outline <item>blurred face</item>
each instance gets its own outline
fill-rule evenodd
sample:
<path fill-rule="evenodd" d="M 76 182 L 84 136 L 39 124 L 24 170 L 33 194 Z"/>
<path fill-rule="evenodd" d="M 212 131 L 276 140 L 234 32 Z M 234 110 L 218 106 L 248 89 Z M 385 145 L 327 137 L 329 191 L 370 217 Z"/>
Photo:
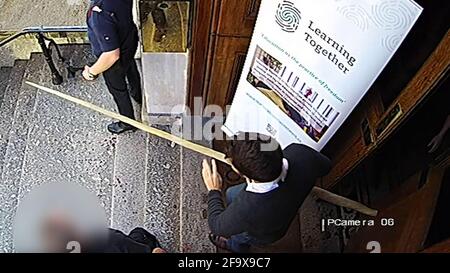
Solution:
<path fill-rule="evenodd" d="M 68 216 L 61 212 L 56 212 L 51 214 L 43 220 L 41 230 L 41 234 L 43 239 L 45 252 L 54 253 L 64 253 L 69 251 L 67 249 L 69 242 L 76 240 L 78 238 L 76 229 L 74 225 Z"/>
<path fill-rule="evenodd" d="M 14 244 L 16 252 L 35 253 L 46 252 L 58 252 L 56 253 L 80 252 L 89 247 L 89 243 L 94 241 L 100 243 L 106 240 L 108 222 L 105 212 L 96 195 L 80 185 L 68 182 L 63 183 L 50 183 L 41 185 L 35 188 L 21 200 L 16 213 L 14 223 Z"/>

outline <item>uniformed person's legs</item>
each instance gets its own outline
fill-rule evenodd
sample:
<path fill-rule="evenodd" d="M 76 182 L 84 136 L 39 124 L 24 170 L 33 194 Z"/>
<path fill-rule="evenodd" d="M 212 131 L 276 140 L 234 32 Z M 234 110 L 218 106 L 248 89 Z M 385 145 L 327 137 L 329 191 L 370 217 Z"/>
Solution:
<path fill-rule="evenodd" d="M 142 102 L 141 80 L 134 57 L 138 47 L 138 38 L 137 31 L 135 35 L 131 35 L 129 44 L 132 44 L 132 50 L 121 56 L 119 61 L 116 62 L 111 68 L 104 72 L 104 77 L 109 91 L 112 95 L 117 105 L 119 113 L 130 118 L 135 119 L 134 111 L 130 96 L 132 96 L 138 103 Z M 108 128 L 110 132 L 118 134 L 135 128 L 127 124 L 120 122 L 116 122 L 109 125 Z"/>
<path fill-rule="evenodd" d="M 142 96 L 141 79 L 137 66 L 136 62 L 133 60 L 131 62 L 127 72 L 127 78 L 129 86 L 129 91 L 131 96 L 138 104 L 142 104 Z"/>
<path fill-rule="evenodd" d="M 135 92 L 141 94 L 141 90 L 140 77 L 134 57 L 138 47 L 138 38 L 137 31 L 135 35 L 130 35 L 130 39 L 129 43 L 132 49 L 128 52 L 121 55 L 120 60 L 116 62 L 113 66 L 104 73 L 104 77 L 109 91 L 112 95 L 117 105 L 119 113 L 130 118 L 135 119 L 134 111 L 131 100 L 130 95 L 136 99 L 140 99 L 134 97 Z M 117 122 L 109 125 L 108 130 L 113 133 L 120 133 L 132 127 L 122 122 Z"/>
<path fill-rule="evenodd" d="M 116 103 L 118 110 L 120 114 L 135 120 L 134 111 L 128 90 L 126 80 L 126 72 L 120 61 L 115 63 L 112 67 L 103 73 L 104 79 L 109 91 L 113 97 Z M 120 133 L 132 126 L 128 125 L 120 122 L 116 122 L 109 125 L 108 130 L 113 133 Z"/>

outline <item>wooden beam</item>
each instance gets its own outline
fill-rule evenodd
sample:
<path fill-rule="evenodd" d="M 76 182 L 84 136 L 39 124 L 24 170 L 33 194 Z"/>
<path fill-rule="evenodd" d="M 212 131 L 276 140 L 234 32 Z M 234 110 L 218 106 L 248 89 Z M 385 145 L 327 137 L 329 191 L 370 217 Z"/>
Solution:
<path fill-rule="evenodd" d="M 186 140 L 161 130 L 154 128 L 130 118 L 108 110 L 80 99 L 71 96 L 49 88 L 37 84 L 32 82 L 26 81 L 25 83 L 40 90 L 76 104 L 109 117 L 131 125 L 139 129 L 151 134 L 175 143 L 181 146 L 217 160 L 224 163 L 229 164 L 229 163 L 225 158 L 224 154 L 206 147 Z M 318 197 L 333 204 L 346 207 L 361 212 L 361 213 L 373 216 L 377 214 L 377 211 L 368 208 L 364 205 L 341 196 L 326 191 L 315 186 L 314 191 Z"/>

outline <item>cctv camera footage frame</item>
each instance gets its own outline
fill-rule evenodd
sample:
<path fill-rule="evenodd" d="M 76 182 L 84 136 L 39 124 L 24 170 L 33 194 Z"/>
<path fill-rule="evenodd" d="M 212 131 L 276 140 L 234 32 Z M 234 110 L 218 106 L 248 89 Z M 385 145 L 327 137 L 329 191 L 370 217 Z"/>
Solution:
<path fill-rule="evenodd" d="M 406 0 L 346 1 L 325 0 L 348 24 L 326 25 L 328 18 L 312 19 L 320 4 L 294 0 L 228 1 L 142 1 L 134 6 L 128 1 L 69 1 L 52 8 L 38 0 L 34 8 L 55 14 L 71 11 L 85 26 L 24 25 L 19 28 L 11 23 L 37 17 L 32 11 L 20 7 L 17 0 L 0 0 L 0 254 L 1 258 L 65 256 L 94 257 L 111 265 L 111 255 L 119 254 L 125 259 L 137 259 L 178 272 L 272 272 L 300 268 L 300 264 L 307 261 L 337 267 L 346 258 L 364 260 L 373 265 L 373 257 L 393 257 L 385 254 L 415 254 L 414 258 L 450 252 L 450 135 L 450 51 L 449 30 L 450 4 L 445 1 Z M 388 46 L 393 54 L 366 91 L 360 89 L 361 98 L 345 108 L 346 90 L 336 89 L 331 75 L 338 73 L 342 80 L 361 69 L 361 52 L 376 54 Z M 357 25 L 360 31 L 345 34 L 356 42 L 373 26 L 389 36 L 369 50 L 355 47 L 334 34 L 351 24 Z M 260 35 L 258 24 L 276 29 L 272 37 Z M 282 48 L 279 44 L 301 49 L 298 55 Z M 394 35 L 399 28 L 410 26 L 404 37 Z M 311 68 L 318 58 L 323 65 L 319 70 Z M 383 27 L 386 22 L 397 22 L 393 28 Z M 415 8 L 422 10 L 416 19 L 412 14 Z M 136 49 L 137 54 L 127 54 L 130 46 Z M 183 96 L 184 104 L 174 105 Z M 261 148 L 270 142 L 272 149 Z M 355 83 L 348 80 L 349 91 Z M 158 111 L 171 107 L 171 112 Z"/>

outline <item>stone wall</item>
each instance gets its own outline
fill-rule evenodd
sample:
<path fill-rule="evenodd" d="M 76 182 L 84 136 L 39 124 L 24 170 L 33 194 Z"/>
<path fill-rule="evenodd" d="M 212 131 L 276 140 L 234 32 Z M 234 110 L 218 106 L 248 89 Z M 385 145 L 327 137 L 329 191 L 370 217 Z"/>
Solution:
<path fill-rule="evenodd" d="M 89 0 L 35 0 L 31 1 L 11 0 L 0 0 L 0 30 L 19 30 L 26 27 L 35 26 L 60 26 L 81 25 L 85 25 L 85 16 L 87 8 L 89 4 Z"/>
<path fill-rule="evenodd" d="M 9 34 L 16 32 L 26 27 L 47 26 L 85 26 L 85 15 L 89 4 L 89 0 L 35 0 L 31 1 L 13 0 L 0 0 L 0 39 L 9 36 Z M 6 46 L 0 48 L 0 66 L 12 66 L 15 59 L 28 59 L 32 52 L 39 52 L 40 50 L 35 39 L 29 35 L 12 42 Z M 70 37 L 66 39 L 58 39 L 58 37 L 51 37 L 56 39 L 57 43 L 63 44 L 70 43 L 82 43 L 79 38 L 80 34 L 69 34 Z"/>

